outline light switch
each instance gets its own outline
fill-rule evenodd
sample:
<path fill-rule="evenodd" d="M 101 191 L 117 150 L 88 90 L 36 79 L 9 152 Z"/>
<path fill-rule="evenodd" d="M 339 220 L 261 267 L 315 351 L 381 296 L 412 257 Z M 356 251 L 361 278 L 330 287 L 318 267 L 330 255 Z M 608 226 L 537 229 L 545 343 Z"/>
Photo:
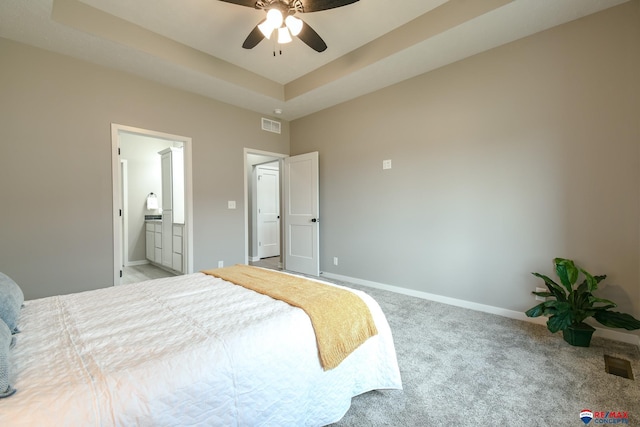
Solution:
<path fill-rule="evenodd" d="M 228 201 L 228 209 L 236 209 L 236 201 Z"/>
<path fill-rule="evenodd" d="M 383 169 L 391 169 L 392 167 L 392 160 L 390 159 L 386 160 L 383 160 L 383 166 L 382 164 Z"/>

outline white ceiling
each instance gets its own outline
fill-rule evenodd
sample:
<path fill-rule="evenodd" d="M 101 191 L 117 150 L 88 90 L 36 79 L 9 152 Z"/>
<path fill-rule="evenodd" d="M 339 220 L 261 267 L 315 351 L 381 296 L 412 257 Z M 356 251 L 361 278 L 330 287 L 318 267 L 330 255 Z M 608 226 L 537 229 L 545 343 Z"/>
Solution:
<path fill-rule="evenodd" d="M 1 0 L 0 5 L 0 37 L 13 40 L 121 70 L 271 116 L 276 108 L 282 109 L 281 119 L 293 120 L 486 50 L 627 1 L 626 0 L 362 0 L 350 5 L 325 11 L 297 15 L 320 34 L 329 47 L 325 52 L 317 53 L 297 39 L 282 47 L 282 54 L 273 55 L 274 43 L 266 39 L 251 51 L 240 47 L 250 31 L 265 16 L 263 11 L 214 0 Z"/>

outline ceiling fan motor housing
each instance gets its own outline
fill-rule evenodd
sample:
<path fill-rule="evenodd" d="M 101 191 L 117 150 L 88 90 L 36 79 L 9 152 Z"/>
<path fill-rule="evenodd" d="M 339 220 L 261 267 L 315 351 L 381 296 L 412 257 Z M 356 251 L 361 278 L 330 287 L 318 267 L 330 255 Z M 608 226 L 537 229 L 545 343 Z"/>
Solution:
<path fill-rule="evenodd" d="M 296 0 L 291 3 L 283 0 L 274 0 L 262 1 L 260 0 L 256 2 L 255 7 L 257 9 L 262 9 L 267 11 L 271 9 L 277 9 L 281 11 L 283 16 L 292 15 L 297 12 L 304 12 L 304 7 L 300 0 Z"/>

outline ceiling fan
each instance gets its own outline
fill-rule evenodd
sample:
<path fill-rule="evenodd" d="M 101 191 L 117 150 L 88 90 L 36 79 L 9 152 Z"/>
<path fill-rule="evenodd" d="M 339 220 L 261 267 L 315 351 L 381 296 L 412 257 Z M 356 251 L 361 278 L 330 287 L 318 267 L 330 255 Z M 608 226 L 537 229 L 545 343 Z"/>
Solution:
<path fill-rule="evenodd" d="M 262 21 L 249 33 L 242 46 L 246 49 L 251 49 L 261 42 L 264 38 L 270 39 L 277 32 L 277 43 L 282 44 L 292 42 L 291 36 L 296 36 L 307 45 L 318 52 L 322 52 L 327 49 L 327 45 L 314 29 L 300 19 L 294 16 L 297 13 L 305 13 L 321 11 L 344 6 L 357 2 L 359 0 L 219 0 L 225 2 L 265 10 L 267 17 Z"/>

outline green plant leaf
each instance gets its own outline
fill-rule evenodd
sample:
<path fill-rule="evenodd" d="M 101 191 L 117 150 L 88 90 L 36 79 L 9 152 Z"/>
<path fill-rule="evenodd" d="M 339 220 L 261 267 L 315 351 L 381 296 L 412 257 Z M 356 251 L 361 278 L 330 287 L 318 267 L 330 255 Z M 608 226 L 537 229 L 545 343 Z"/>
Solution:
<path fill-rule="evenodd" d="M 594 276 L 594 279 L 595 277 L 597 283 L 599 284 L 602 280 L 606 279 L 607 275 L 597 275 L 599 276 Z"/>
<path fill-rule="evenodd" d="M 617 306 L 617 304 L 612 301 L 606 299 L 598 298 L 590 294 L 589 301 L 592 305 L 593 304 L 599 303 L 604 304 L 609 308 L 613 308 Z M 605 308 L 603 307 L 597 307 L 600 308 Z"/>
<path fill-rule="evenodd" d="M 565 301 L 551 300 L 549 300 L 542 303 L 547 311 L 553 314 L 557 311 L 560 310 L 566 310 L 570 308 L 570 304 Z"/>
<path fill-rule="evenodd" d="M 533 275 L 542 279 L 547 287 L 554 297 L 560 301 L 566 301 L 566 291 L 559 285 L 557 283 L 547 276 L 539 273 L 532 273 Z"/>
<path fill-rule="evenodd" d="M 580 269 L 580 271 L 584 274 L 585 278 L 585 281 L 587 285 L 589 292 L 592 292 L 596 290 L 598 286 L 598 282 L 599 282 L 596 278 L 586 271 L 584 269 Z"/>
<path fill-rule="evenodd" d="M 585 310 L 578 313 L 579 314 L 573 316 L 573 323 L 580 323 L 582 322 L 589 317 L 593 317 L 596 314 L 597 310 Z"/>
<path fill-rule="evenodd" d="M 576 282 L 578 277 L 579 271 L 572 260 L 565 259 L 559 258 L 555 258 L 554 262 L 556 269 L 556 273 L 560 279 L 563 286 L 570 292 L 573 290 L 573 286 Z"/>
<path fill-rule="evenodd" d="M 628 314 L 618 312 L 606 311 L 597 311 L 593 317 L 600 323 L 607 327 L 618 328 L 623 328 L 629 330 L 633 330 L 640 329 L 640 320 L 636 319 L 632 316 Z"/>
<path fill-rule="evenodd" d="M 525 315 L 529 317 L 538 317 L 544 314 L 545 312 L 545 307 L 544 302 L 533 307 L 525 312 Z"/>
<path fill-rule="evenodd" d="M 540 292 L 532 291 L 532 295 L 533 294 L 537 296 L 544 297 L 554 297 L 554 294 L 550 292 Z"/>
<path fill-rule="evenodd" d="M 547 326 L 550 332 L 554 333 L 565 329 L 572 324 L 572 316 L 571 312 L 567 310 L 568 311 L 562 311 L 550 317 L 547 322 Z"/>
<path fill-rule="evenodd" d="M 617 305 L 613 304 L 615 305 L 607 305 L 593 308 L 594 313 L 600 311 L 606 311 L 616 307 Z"/>
<path fill-rule="evenodd" d="M 575 290 L 575 291 L 580 293 L 589 292 L 587 281 L 586 278 Z"/>
<path fill-rule="evenodd" d="M 574 307 L 577 308 L 586 308 L 591 307 L 592 304 L 589 301 L 591 295 L 588 291 L 580 292 L 576 291 L 576 293 L 574 293 Z"/>

